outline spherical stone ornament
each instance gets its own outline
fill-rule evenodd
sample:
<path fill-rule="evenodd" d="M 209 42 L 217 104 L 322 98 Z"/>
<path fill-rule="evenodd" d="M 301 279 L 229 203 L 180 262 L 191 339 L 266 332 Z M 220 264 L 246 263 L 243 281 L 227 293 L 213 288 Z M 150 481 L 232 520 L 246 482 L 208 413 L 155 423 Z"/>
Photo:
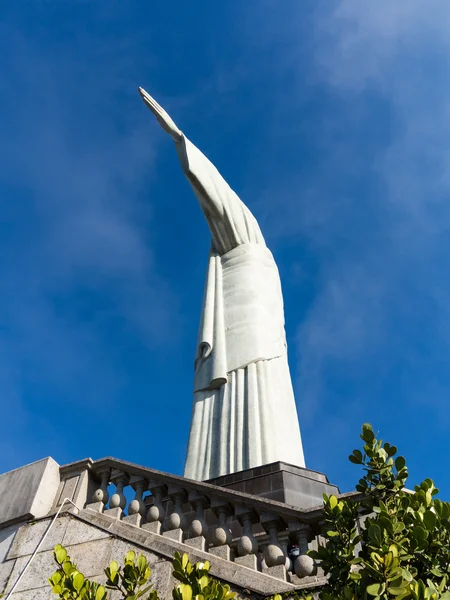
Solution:
<path fill-rule="evenodd" d="M 138 500 L 136 499 L 135 499 L 131 501 L 128 508 L 128 513 L 129 515 L 138 514 L 140 510 L 140 504 Z"/>
<path fill-rule="evenodd" d="M 151 505 L 147 513 L 147 522 L 150 522 L 149 523 L 158 521 L 162 522 L 164 519 L 165 514 L 164 513 L 159 507 L 155 505 Z"/>
<path fill-rule="evenodd" d="M 295 561 L 294 567 L 296 575 L 300 578 L 311 576 L 316 574 L 317 570 L 317 566 L 314 560 L 310 556 L 306 555 L 300 555 Z"/>
<path fill-rule="evenodd" d="M 173 512 L 168 518 L 168 529 L 171 530 L 177 529 L 181 527 L 181 518 L 180 514 Z"/>
<path fill-rule="evenodd" d="M 190 527 L 189 532 L 191 537 L 197 537 L 203 535 L 204 527 L 205 529 L 204 525 L 200 519 L 194 519 L 191 524 Z"/>
<path fill-rule="evenodd" d="M 245 556 L 250 554 L 254 554 L 257 550 L 257 543 L 255 539 L 245 535 L 240 538 L 238 543 L 237 548 L 239 556 Z"/>
<path fill-rule="evenodd" d="M 231 531 L 226 529 L 223 527 L 217 527 L 212 531 L 211 541 L 215 547 L 230 544 L 232 540 L 232 536 Z"/>
<path fill-rule="evenodd" d="M 264 554 L 265 560 L 268 567 L 271 567 L 279 565 L 286 565 L 286 558 L 280 546 L 275 544 L 271 544 L 266 547 Z"/>
<path fill-rule="evenodd" d="M 95 502 L 103 502 L 105 505 L 108 500 L 107 494 L 103 489 L 99 488 L 94 492 L 92 501 Z"/>
<path fill-rule="evenodd" d="M 121 502 L 121 498 L 119 494 L 118 493 L 114 493 L 111 498 L 110 501 L 110 508 L 116 508 L 120 506 Z"/>

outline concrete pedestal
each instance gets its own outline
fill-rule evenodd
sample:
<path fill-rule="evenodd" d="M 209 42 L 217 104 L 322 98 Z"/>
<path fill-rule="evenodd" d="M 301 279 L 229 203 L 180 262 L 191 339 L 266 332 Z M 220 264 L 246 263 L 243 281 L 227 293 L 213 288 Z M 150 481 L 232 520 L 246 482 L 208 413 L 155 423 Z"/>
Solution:
<path fill-rule="evenodd" d="M 276 462 L 270 464 L 250 469 L 208 480 L 211 484 L 286 503 L 299 508 L 310 508 L 324 504 L 322 494 L 340 494 L 338 487 L 329 483 L 325 474 L 281 462 Z"/>

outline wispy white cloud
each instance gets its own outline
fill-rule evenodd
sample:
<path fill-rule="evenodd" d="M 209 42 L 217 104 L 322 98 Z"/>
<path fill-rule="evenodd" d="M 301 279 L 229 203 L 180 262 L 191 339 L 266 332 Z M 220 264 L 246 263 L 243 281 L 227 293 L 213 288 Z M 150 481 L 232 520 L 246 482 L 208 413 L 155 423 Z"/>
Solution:
<path fill-rule="evenodd" d="M 101 60 L 98 55 L 106 54 L 102 75 L 93 83 L 91 75 L 76 58 L 47 56 L 36 39 L 26 39 L 20 32 L 4 27 L 1 45 L 15 50 L 0 82 L 2 111 L 10 116 L 1 135 L 6 141 L 0 148 L 2 196 L 0 200 L 3 260 L 0 269 L 0 309 L 4 342 L 8 358 L 2 365 L 0 385 L 5 402 L 19 409 L 23 393 L 22 382 L 60 396 L 62 401 L 99 407 L 107 400 L 112 407 L 125 377 L 107 340 L 109 324 L 113 323 L 126 335 L 131 330 L 143 347 L 156 347 L 167 340 L 176 322 L 175 301 L 167 283 L 161 278 L 152 250 L 152 215 L 151 198 L 143 201 L 142 188 L 151 181 L 156 147 L 149 131 L 137 119 L 143 116 L 135 82 L 129 82 L 130 98 L 117 100 L 117 73 L 126 73 L 127 64 L 108 69 L 111 51 L 97 47 L 92 60 Z M 116 107 L 119 101 L 125 110 L 118 120 Z M 41 415 L 51 421 L 49 404 Z M 91 51 L 87 40 L 81 51 Z M 113 52 L 120 59 L 120 44 Z M 90 299 L 87 303 L 82 299 L 87 293 Z M 126 112 L 130 104 L 137 109 Z"/>
<path fill-rule="evenodd" d="M 446 351 L 450 350 L 447 339 L 439 339 L 439 331 L 443 326 L 447 331 L 450 317 L 450 286 L 440 278 L 445 277 L 445 249 L 449 247 L 444 238 L 450 226 L 449 179 L 450 122 L 447 98 L 450 87 L 449 55 L 450 47 L 450 18 L 445 1 L 394 3 L 362 3 L 352 0 L 341 0 L 334 10 L 317 16 L 314 53 L 319 81 L 325 84 L 352 109 L 363 95 L 367 101 L 379 99 L 387 108 L 390 125 L 389 139 L 385 140 L 374 153 L 371 168 L 381 186 L 374 199 L 358 198 L 357 202 L 367 206 L 375 218 L 368 227 L 373 237 L 358 245 L 358 253 L 349 254 L 336 247 L 337 257 L 325 267 L 321 289 L 309 314 L 299 331 L 299 343 L 302 359 L 300 389 L 305 390 L 314 378 L 322 382 L 333 361 L 341 361 L 356 352 L 360 360 L 369 357 L 376 343 L 381 343 L 387 362 L 391 359 L 388 349 L 399 341 L 394 321 L 405 316 L 414 322 L 414 310 L 421 311 L 421 300 L 435 305 L 436 310 L 429 315 L 425 326 L 436 331 L 438 344 L 443 343 Z M 348 240 L 356 238 L 350 224 L 358 227 L 359 210 L 344 206 L 341 216 L 348 227 Z M 331 200 L 322 196 L 322 211 L 329 215 Z M 411 361 L 420 370 L 420 359 L 410 347 Z M 314 393 L 308 401 L 317 405 L 318 397 Z M 350 161 L 340 166 L 351 171 L 353 165 Z M 328 232 L 334 229 L 333 218 L 328 221 Z"/>

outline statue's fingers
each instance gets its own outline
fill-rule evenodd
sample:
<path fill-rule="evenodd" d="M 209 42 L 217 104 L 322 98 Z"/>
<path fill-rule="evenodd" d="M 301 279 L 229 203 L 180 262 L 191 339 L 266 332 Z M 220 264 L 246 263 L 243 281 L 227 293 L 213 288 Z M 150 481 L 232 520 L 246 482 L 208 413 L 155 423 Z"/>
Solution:
<path fill-rule="evenodd" d="M 163 111 L 162 107 L 146 92 L 141 88 L 139 88 L 139 91 L 143 100 L 154 113 L 161 114 Z"/>
<path fill-rule="evenodd" d="M 139 91 L 144 101 L 153 113 L 165 131 L 179 138 L 182 134 L 172 119 L 168 114 L 143 88 L 139 87 Z"/>
<path fill-rule="evenodd" d="M 144 101 L 150 109 L 155 115 L 159 115 L 164 118 L 169 119 L 170 117 L 166 112 L 146 91 L 139 87 L 139 91 Z"/>

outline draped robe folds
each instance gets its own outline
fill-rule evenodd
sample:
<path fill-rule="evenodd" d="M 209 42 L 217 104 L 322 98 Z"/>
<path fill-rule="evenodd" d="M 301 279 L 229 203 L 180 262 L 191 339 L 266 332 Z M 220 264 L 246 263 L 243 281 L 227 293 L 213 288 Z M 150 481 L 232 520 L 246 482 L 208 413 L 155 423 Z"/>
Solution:
<path fill-rule="evenodd" d="M 212 241 L 195 359 L 194 400 L 190 434 L 184 476 L 192 479 L 205 480 L 268 463 L 282 461 L 304 467 L 303 449 L 287 357 L 282 294 L 278 270 L 272 255 L 265 242 L 256 219 L 224 180 L 214 166 L 184 135 L 176 147 L 182 167 L 198 199 L 211 231 Z"/>

